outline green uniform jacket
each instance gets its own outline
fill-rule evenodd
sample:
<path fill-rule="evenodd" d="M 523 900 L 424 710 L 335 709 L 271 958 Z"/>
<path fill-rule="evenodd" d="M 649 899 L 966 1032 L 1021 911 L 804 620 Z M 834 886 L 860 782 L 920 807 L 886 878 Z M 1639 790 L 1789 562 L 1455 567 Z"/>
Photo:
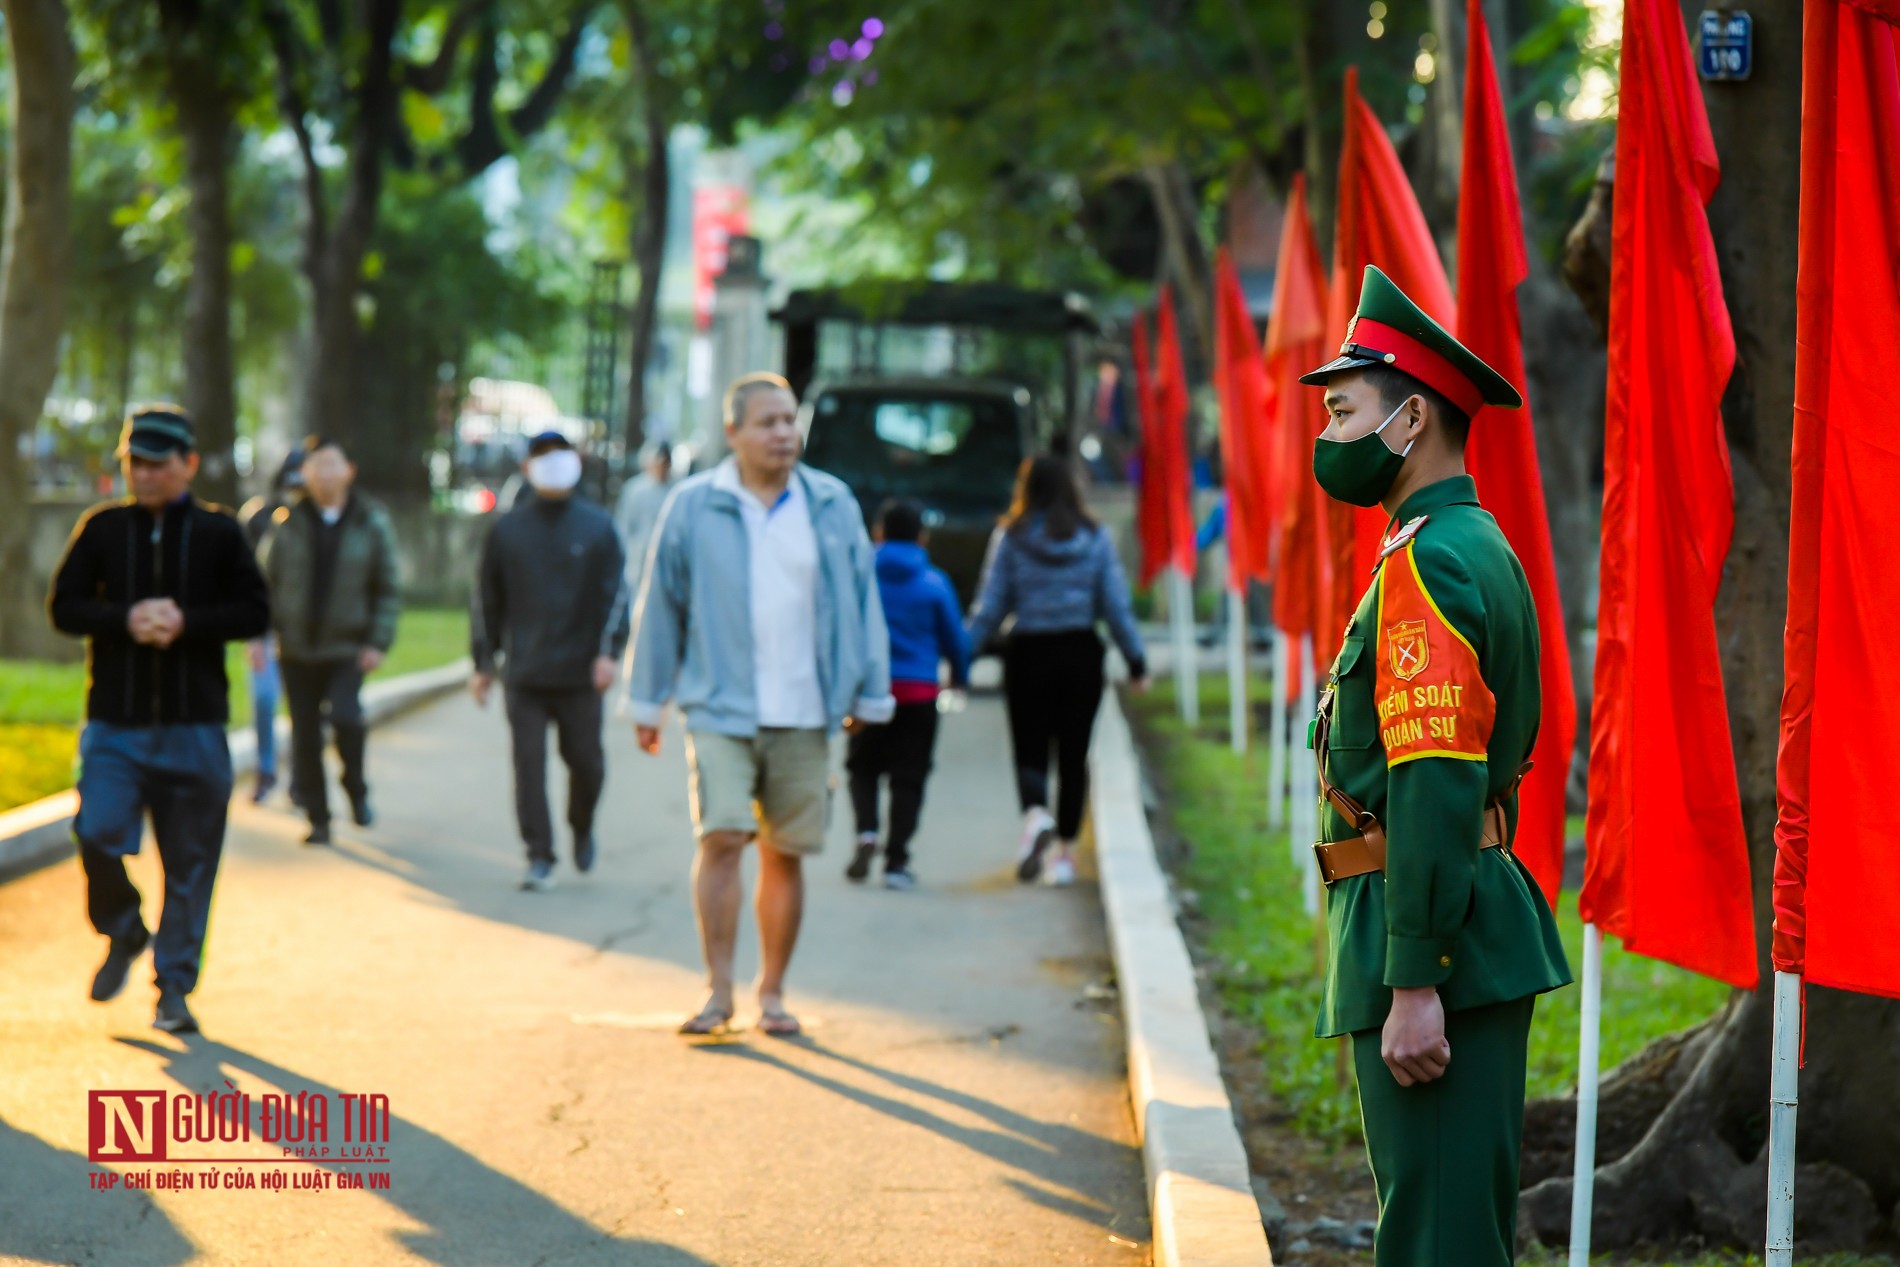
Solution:
<path fill-rule="evenodd" d="M 278 513 L 282 518 L 267 535 L 262 548 L 263 568 L 271 590 L 273 623 L 283 658 L 294 661 L 332 661 L 352 659 L 368 646 L 386 652 L 395 640 L 400 604 L 397 546 L 388 514 L 378 503 L 353 492 L 341 520 L 333 577 L 324 611 L 315 620 L 311 609 L 318 512 L 307 498 Z"/>
<path fill-rule="evenodd" d="M 1552 914 L 1531 874 L 1508 848 L 1480 849 L 1486 805 L 1512 790 L 1517 771 L 1532 749 L 1540 719 L 1537 625 L 1533 601 L 1521 566 L 1492 516 L 1479 507 L 1473 479 L 1462 475 L 1418 490 L 1397 510 L 1395 525 L 1426 517 L 1407 542 L 1389 552 L 1347 628 L 1332 674 L 1328 778 L 1376 816 L 1387 832 L 1387 871 L 1342 879 L 1327 891 L 1328 964 L 1317 1034 L 1322 1038 L 1379 1027 L 1387 1020 L 1393 987 L 1436 986 L 1447 1011 L 1481 1007 L 1558 988 L 1572 980 Z M 1349 839 L 1357 830 L 1322 798 L 1321 837 L 1327 841 Z M 1517 830 L 1515 794 L 1505 802 L 1510 840 Z"/>

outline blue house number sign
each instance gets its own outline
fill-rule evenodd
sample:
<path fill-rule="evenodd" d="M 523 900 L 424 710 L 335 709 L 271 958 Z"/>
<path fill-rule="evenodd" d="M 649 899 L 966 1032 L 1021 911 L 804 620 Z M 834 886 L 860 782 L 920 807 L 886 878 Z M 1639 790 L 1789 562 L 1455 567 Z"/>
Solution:
<path fill-rule="evenodd" d="M 1701 77 L 1706 80 L 1747 80 L 1752 70 L 1753 28 L 1751 15 L 1746 12 L 1704 10 L 1699 17 L 1699 62 Z"/>

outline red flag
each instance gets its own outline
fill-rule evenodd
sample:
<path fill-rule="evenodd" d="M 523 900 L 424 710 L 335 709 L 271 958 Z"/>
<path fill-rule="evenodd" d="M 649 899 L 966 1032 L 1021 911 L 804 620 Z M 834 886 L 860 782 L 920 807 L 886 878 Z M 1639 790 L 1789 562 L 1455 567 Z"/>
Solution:
<path fill-rule="evenodd" d="M 1328 336 L 1342 338 L 1357 305 L 1359 283 L 1366 265 L 1378 265 L 1420 308 L 1448 330 L 1456 330 L 1456 312 L 1449 282 L 1435 243 L 1399 159 L 1376 115 L 1358 93 L 1356 67 L 1347 67 L 1345 90 L 1345 125 L 1340 164 Z M 1324 633 L 1329 640 L 1341 633 L 1375 567 L 1387 521 L 1380 509 L 1359 510 L 1341 505 L 1334 515 L 1334 559 L 1342 583 L 1336 587 L 1334 618 Z"/>
<path fill-rule="evenodd" d="M 1900 559 L 1891 551 L 1892 491 L 1900 477 L 1900 450 L 1882 429 L 1900 373 L 1900 99 L 1900 29 L 1875 17 L 1874 0 L 1855 0 L 1855 8 L 1818 0 L 1806 9 L 1793 481 L 1775 883 L 1774 965 L 1819 984 L 1900 998 L 1900 878 L 1885 831 L 1866 819 L 1865 806 L 1883 804 L 1900 751 L 1900 732 L 1881 722 L 1878 710 L 1900 690 L 1900 662 L 1886 646 L 1894 594 L 1900 590 Z M 1892 21 L 1900 21 L 1900 1 L 1880 0 L 1892 9 Z"/>
<path fill-rule="evenodd" d="M 1584 918 L 1621 937 L 1629 949 L 1747 988 L 1758 982 L 1749 870 L 1712 608 L 1733 528 L 1732 486 L 1719 403 L 1734 363 L 1734 342 L 1704 207 L 1720 179 L 1717 159 L 1677 0 L 1627 0 L 1624 15 L 1612 246 L 1608 389 L 1599 609 L 1587 827 L 1589 859 L 1580 905 Z"/>
<path fill-rule="evenodd" d="M 1137 311 L 1133 321 L 1132 348 L 1140 442 L 1140 480 L 1138 492 L 1137 525 L 1141 551 L 1140 584 L 1147 586 L 1166 564 L 1169 531 L 1163 480 L 1155 468 L 1162 447 L 1156 438 L 1158 411 L 1155 399 L 1152 359 L 1146 313 Z"/>
<path fill-rule="evenodd" d="M 1152 434 L 1153 450 L 1143 452 L 1144 479 L 1157 481 L 1154 496 L 1162 511 L 1165 548 L 1157 548 L 1156 569 L 1172 565 L 1189 577 L 1194 576 L 1196 559 L 1196 534 L 1190 503 L 1191 472 L 1188 459 L 1186 432 L 1189 398 L 1171 288 L 1163 285 L 1159 300 L 1153 365 L 1152 394 L 1156 420 Z"/>
<path fill-rule="evenodd" d="M 1269 580 L 1272 529 L 1277 517 L 1277 453 L 1265 428 L 1270 393 L 1260 346 L 1231 255 L 1224 247 L 1218 253 L 1216 272 L 1217 301 L 1215 384 L 1219 400 L 1224 482 L 1227 494 L 1227 522 L 1230 589 L 1243 590 L 1248 579 Z"/>
<path fill-rule="evenodd" d="M 1465 458 L 1485 507 L 1497 520 L 1523 566 L 1538 613 L 1542 720 L 1532 758 L 1536 767 L 1522 786 L 1515 848 L 1554 907 L 1561 882 L 1565 837 L 1565 791 L 1576 726 L 1576 700 L 1525 377 L 1516 287 L 1529 275 L 1515 171 L 1481 0 L 1468 0 L 1467 74 L 1459 225 L 1458 330 L 1460 341 L 1526 395 L 1527 405 L 1518 411 L 1486 407 L 1474 418 Z"/>
<path fill-rule="evenodd" d="M 1323 388 L 1298 383 L 1299 376 L 1327 360 L 1327 286 L 1307 207 L 1304 175 L 1295 175 L 1288 201 L 1276 267 L 1275 294 L 1265 342 L 1266 372 L 1271 392 L 1271 418 L 1266 431 L 1280 445 L 1279 475 L 1283 508 L 1278 528 L 1274 599 L 1274 625 L 1297 639 L 1302 634 L 1314 635 L 1316 644 L 1331 630 L 1334 578 L 1327 522 L 1336 504 L 1322 492 L 1311 472 L 1311 444 L 1324 425 Z"/>

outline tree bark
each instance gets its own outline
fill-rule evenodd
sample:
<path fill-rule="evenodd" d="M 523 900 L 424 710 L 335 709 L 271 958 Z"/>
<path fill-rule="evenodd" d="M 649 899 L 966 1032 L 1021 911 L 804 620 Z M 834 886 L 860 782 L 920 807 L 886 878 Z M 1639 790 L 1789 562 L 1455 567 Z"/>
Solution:
<path fill-rule="evenodd" d="M 64 0 L 1 0 L 9 52 L 9 110 L 14 130 L 9 154 L 4 243 L 0 248 L 0 579 L 0 654 L 11 654 L 30 645 L 40 609 L 31 589 L 28 516 L 32 487 L 31 457 L 23 455 L 21 441 L 33 434 L 56 373 L 65 317 L 69 247 L 74 55 Z"/>
<path fill-rule="evenodd" d="M 639 276 L 631 317 L 631 340 L 625 445 L 628 456 L 637 454 L 646 437 L 646 371 L 652 355 L 657 326 L 671 185 L 668 149 L 668 127 L 657 55 L 648 18 L 641 0 L 624 0 L 623 8 L 641 78 L 643 147 L 638 196 L 639 208 L 632 231 L 631 252 Z"/>
<path fill-rule="evenodd" d="M 1758 1245 L 1763 1226 L 1771 975 L 1767 959 L 1787 554 L 1795 339 L 1802 6 L 1795 0 L 1766 0 L 1751 6 L 1763 33 L 1752 80 L 1706 87 L 1710 121 L 1723 167 L 1721 184 L 1709 210 L 1739 356 L 1723 407 L 1735 484 L 1736 528 L 1716 614 L 1750 857 L 1764 985 L 1741 999 L 1718 1024 L 1699 1063 L 1635 1147 L 1598 1171 L 1595 1240 L 1600 1249 L 1691 1238 Z M 1810 1249 L 1859 1247 L 1900 1200 L 1900 1086 L 1891 1074 L 1900 1057 L 1900 1004 L 1818 988 L 1809 991 L 1799 1150 L 1797 1233 Z M 1568 1224 L 1569 1182 L 1556 1178 L 1531 1189 L 1524 1204 L 1532 1227 L 1547 1243 L 1561 1242 Z"/>
<path fill-rule="evenodd" d="M 191 0 L 160 0 L 160 23 L 166 49 L 166 84 L 184 144 L 187 185 L 190 192 L 187 222 L 193 265 L 187 284 L 183 333 L 184 405 L 194 421 L 202 460 L 198 489 L 211 500 L 235 504 L 239 490 L 233 454 L 236 431 L 235 367 L 231 333 L 232 272 L 231 263 L 232 234 L 229 207 L 229 169 L 235 146 L 235 101 L 207 41 L 213 38 L 201 6 Z"/>

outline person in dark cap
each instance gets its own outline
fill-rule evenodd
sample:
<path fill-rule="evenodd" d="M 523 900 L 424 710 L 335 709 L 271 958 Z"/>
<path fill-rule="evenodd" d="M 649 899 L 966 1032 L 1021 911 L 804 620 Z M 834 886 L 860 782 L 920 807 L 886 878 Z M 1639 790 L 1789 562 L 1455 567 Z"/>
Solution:
<path fill-rule="evenodd" d="M 78 810 L 73 828 L 88 886 L 88 912 L 95 930 L 111 939 L 108 954 L 92 983 L 91 998 L 103 1002 L 121 992 L 133 962 L 151 940 L 123 859 L 138 852 L 148 812 L 166 880 L 154 954 L 159 998 L 154 1026 L 175 1033 L 198 1028 L 185 999 L 196 987 L 234 777 L 226 737 L 228 706 L 223 644 L 263 636 L 270 620 L 266 588 L 243 531 L 229 512 L 193 499 L 189 491 L 199 463 L 191 420 L 174 405 L 134 410 L 125 423 L 118 452 L 131 497 L 93 508 L 81 518 L 53 577 L 48 608 L 55 629 L 88 640 L 87 718 L 79 740 Z"/>
<path fill-rule="evenodd" d="M 606 776 L 602 736 L 602 695 L 612 685 L 629 633 L 629 601 L 622 546 L 610 515 L 575 492 L 582 470 L 581 454 L 563 433 L 548 430 L 532 438 L 522 472 L 532 495 L 523 496 L 492 526 L 481 554 L 471 625 L 471 650 L 476 669 L 470 692 L 484 707 L 497 673 L 502 677 L 513 748 L 517 819 L 530 861 L 522 888 L 541 893 L 552 889 L 555 857 L 546 788 L 546 731 L 553 724 L 569 775 L 568 810 L 575 868 L 585 874 L 595 861 L 594 815 Z"/>
<path fill-rule="evenodd" d="M 1512 851 L 1520 783 L 1540 720 L 1537 621 L 1525 574 L 1494 519 L 1482 509 L 1463 457 L 1473 417 L 1485 406 L 1520 408 L 1519 392 L 1422 312 L 1377 268 L 1367 268 L 1358 310 L 1337 358 L 1301 378 L 1324 386 L 1328 425 L 1314 444 L 1314 477 L 1332 497 L 1391 516 L 1377 572 L 1349 623 L 1319 703 L 1313 738 L 1322 794 L 1322 840 L 1313 847 L 1327 891 L 1328 962 L 1317 1035 L 1351 1035 L 1369 1158 L 1380 1200 L 1375 1255 L 1378 1267 L 1500 1267 L 1513 1261 L 1528 1036 L 1535 996 L 1572 980 L 1554 921 L 1535 879 Z"/>

